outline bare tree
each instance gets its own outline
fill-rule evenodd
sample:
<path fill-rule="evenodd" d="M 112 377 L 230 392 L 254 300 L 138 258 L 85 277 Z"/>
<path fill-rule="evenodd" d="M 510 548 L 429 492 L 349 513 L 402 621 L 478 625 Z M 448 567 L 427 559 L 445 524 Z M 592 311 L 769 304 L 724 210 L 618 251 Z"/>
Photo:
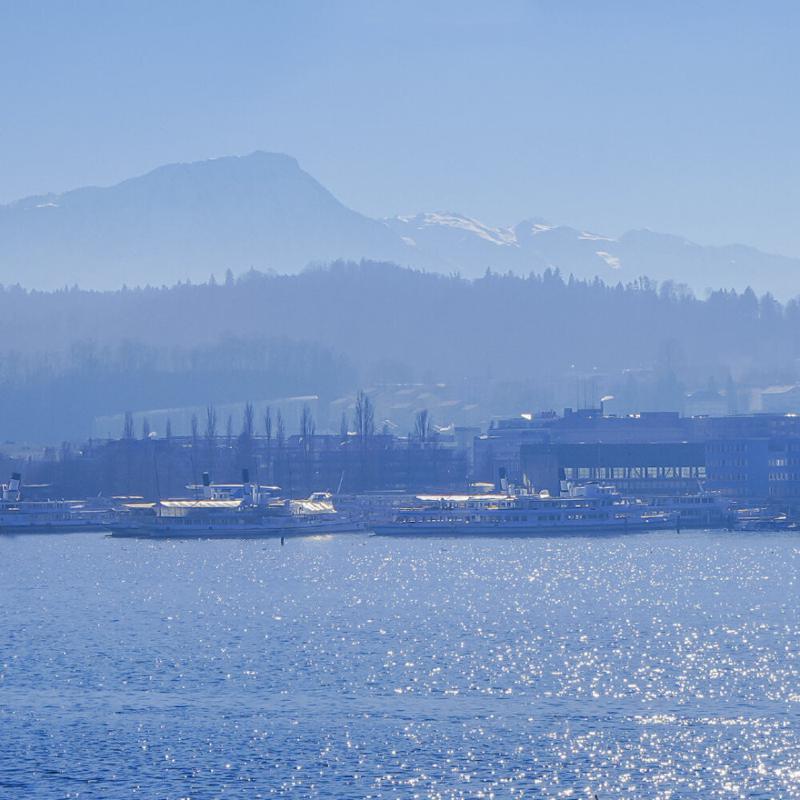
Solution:
<path fill-rule="evenodd" d="M 348 427 L 347 414 L 343 410 L 340 423 L 340 437 L 342 441 L 346 441 L 348 437 Z"/>
<path fill-rule="evenodd" d="M 308 405 L 304 405 L 301 413 L 300 424 L 301 445 L 303 450 L 304 456 L 308 456 L 313 448 L 313 440 L 316 430 L 314 419 L 310 409 Z"/>
<path fill-rule="evenodd" d="M 282 415 L 280 410 L 278 410 L 276 416 L 276 445 L 279 449 L 283 449 L 285 442 L 285 426 Z"/>
<path fill-rule="evenodd" d="M 300 421 L 300 434 L 303 440 L 310 440 L 313 436 L 315 432 L 315 423 L 309 406 L 305 404 L 302 409 Z"/>
<path fill-rule="evenodd" d="M 123 435 L 123 439 L 127 440 L 131 440 L 135 438 L 134 418 L 132 412 L 126 411 L 124 416 Z"/>
<path fill-rule="evenodd" d="M 311 468 L 312 464 L 313 439 L 315 432 L 315 424 L 312 413 L 308 405 L 304 404 L 301 414 L 300 423 L 300 431 L 303 460 L 304 473 L 306 485 L 310 490 L 312 482 Z"/>
<path fill-rule="evenodd" d="M 213 404 L 209 403 L 206 408 L 206 425 L 205 429 L 206 451 L 206 468 L 213 474 L 216 464 L 217 436 L 217 429 L 218 419 L 217 412 Z"/>
<path fill-rule="evenodd" d="M 273 424 L 271 406 L 266 406 L 264 413 L 264 425 L 266 444 L 266 453 L 267 479 L 271 480 L 273 470 L 272 465 L 272 450 Z"/>
<path fill-rule="evenodd" d="M 227 418 L 226 425 L 226 444 L 229 449 L 232 446 L 233 438 L 233 419 L 232 414 L 229 414 Z"/>
<path fill-rule="evenodd" d="M 197 483 L 197 453 L 199 438 L 199 421 L 196 413 L 192 413 L 190 422 L 191 438 L 191 453 L 190 457 L 191 461 L 192 479 L 192 483 Z"/>
<path fill-rule="evenodd" d="M 264 413 L 264 428 L 268 451 L 271 444 L 273 429 L 271 406 L 266 406 Z"/>
<path fill-rule="evenodd" d="M 279 409 L 276 414 L 276 434 L 275 438 L 276 442 L 275 471 L 275 477 L 282 485 L 284 477 L 284 461 L 285 431 L 285 425 L 281 411 Z"/>
<path fill-rule="evenodd" d="M 374 434 L 374 408 L 372 402 L 369 397 L 363 390 L 359 390 L 356 398 L 354 419 L 356 432 L 362 445 L 366 443 Z"/>
<path fill-rule="evenodd" d="M 255 412 L 253 404 L 251 402 L 247 402 L 244 407 L 243 418 L 242 436 L 250 440 L 252 439 L 255 432 Z"/>
<path fill-rule="evenodd" d="M 368 487 L 371 482 L 373 471 L 371 464 L 374 460 L 370 445 L 374 432 L 374 409 L 370 398 L 363 390 L 359 390 L 356 398 L 354 419 L 356 432 L 359 444 L 359 466 L 362 487 Z"/>
<path fill-rule="evenodd" d="M 423 447 L 428 440 L 429 441 L 432 423 L 427 409 L 422 409 L 416 413 L 415 417 L 414 436 Z"/>
<path fill-rule="evenodd" d="M 250 467 L 252 463 L 253 449 L 253 439 L 255 431 L 255 412 L 253 404 L 248 401 L 243 410 L 242 429 L 238 441 L 238 457 L 241 466 Z"/>
<path fill-rule="evenodd" d="M 124 448 L 125 468 L 125 476 L 126 494 L 131 494 L 131 482 L 132 476 L 133 448 L 135 436 L 134 420 L 132 412 L 126 411 L 124 416 L 123 439 L 126 443 Z"/>
<path fill-rule="evenodd" d="M 206 425 L 205 436 L 209 444 L 209 445 L 213 444 L 217 436 L 217 423 L 218 421 L 217 412 L 213 404 L 209 403 L 206 409 Z"/>

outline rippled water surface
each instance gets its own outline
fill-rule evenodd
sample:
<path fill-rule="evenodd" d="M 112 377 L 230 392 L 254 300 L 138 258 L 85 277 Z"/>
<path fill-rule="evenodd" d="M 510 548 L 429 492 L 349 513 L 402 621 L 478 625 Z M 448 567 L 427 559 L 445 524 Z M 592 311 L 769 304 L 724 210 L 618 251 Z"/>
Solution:
<path fill-rule="evenodd" d="M 86 534 L 0 537 L 0 798 L 15 798 L 505 797 L 771 798 L 800 796 L 800 619 L 797 612 L 800 539 L 792 534 L 686 533 L 618 537 L 394 540 L 357 535 L 276 541 L 145 542 Z"/>

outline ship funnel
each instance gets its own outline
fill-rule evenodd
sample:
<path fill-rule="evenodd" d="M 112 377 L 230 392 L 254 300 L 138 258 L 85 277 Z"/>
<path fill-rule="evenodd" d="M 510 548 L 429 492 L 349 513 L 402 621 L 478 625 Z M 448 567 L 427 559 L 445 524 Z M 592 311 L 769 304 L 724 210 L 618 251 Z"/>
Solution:
<path fill-rule="evenodd" d="M 507 471 L 505 467 L 500 467 L 499 472 L 500 490 L 504 493 L 508 493 L 509 485 L 507 475 Z"/>
<path fill-rule="evenodd" d="M 21 476 L 20 472 L 13 472 L 9 483 L 2 486 L 2 499 L 5 501 L 18 501 L 20 498 Z"/>
<path fill-rule="evenodd" d="M 259 500 L 258 493 L 258 487 L 250 483 L 250 473 L 248 468 L 242 468 L 242 495 L 244 500 L 252 504 L 258 504 Z"/>
<path fill-rule="evenodd" d="M 208 472 L 203 472 L 202 476 L 203 492 L 203 497 L 207 499 L 211 498 L 211 485 L 210 476 Z"/>

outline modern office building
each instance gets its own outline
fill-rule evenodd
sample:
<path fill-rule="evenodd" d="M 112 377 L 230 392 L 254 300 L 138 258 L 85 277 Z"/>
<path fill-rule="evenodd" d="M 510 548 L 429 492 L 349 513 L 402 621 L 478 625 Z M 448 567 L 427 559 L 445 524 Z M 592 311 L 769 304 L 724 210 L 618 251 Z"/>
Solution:
<path fill-rule="evenodd" d="M 514 483 L 528 482 L 537 489 L 559 490 L 562 481 L 606 481 L 614 484 L 622 491 L 645 495 L 693 493 L 701 486 L 738 501 L 800 506 L 800 416 L 789 414 L 755 414 L 712 417 L 684 417 L 672 412 L 658 412 L 621 416 L 605 416 L 600 409 L 566 410 L 563 417 L 550 413 L 497 422 L 474 442 L 474 479 L 495 482 L 502 467 Z"/>

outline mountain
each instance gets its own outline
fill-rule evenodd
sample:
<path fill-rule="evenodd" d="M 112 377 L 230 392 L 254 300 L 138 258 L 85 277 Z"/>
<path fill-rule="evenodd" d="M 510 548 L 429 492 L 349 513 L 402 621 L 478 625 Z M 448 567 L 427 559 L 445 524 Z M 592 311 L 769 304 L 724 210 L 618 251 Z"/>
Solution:
<path fill-rule="evenodd" d="M 0 282 L 19 282 L 27 287 L 50 288 L 76 283 L 90 288 L 116 288 L 123 284 L 170 284 L 184 279 L 206 280 L 212 272 L 219 276 L 228 268 L 238 273 L 251 268 L 295 273 L 313 261 L 370 256 L 402 262 L 407 247 L 386 225 L 347 208 L 288 156 L 258 152 L 246 157 L 228 157 L 193 163 L 168 165 L 108 188 L 84 188 L 58 195 L 35 196 L 0 208 Z"/>
<path fill-rule="evenodd" d="M 75 284 L 105 290 L 123 285 L 170 284 L 182 280 L 203 281 L 211 274 L 255 270 L 296 273 L 310 263 L 360 258 L 388 261 L 433 271 L 478 277 L 488 269 L 524 273 L 558 267 L 564 275 L 627 282 L 644 275 L 653 279 L 686 284 L 701 293 L 710 288 L 753 288 L 760 293 L 770 291 L 783 299 L 800 292 L 800 260 L 766 253 L 741 245 L 708 248 L 678 237 L 639 229 L 616 238 L 530 218 L 512 227 L 493 227 L 457 213 L 437 212 L 375 220 L 348 208 L 287 155 L 257 152 L 251 155 L 164 166 L 111 187 L 89 187 L 63 193 L 31 197 L 0 207 L 0 282 L 49 289 Z"/>
<path fill-rule="evenodd" d="M 459 214 L 438 212 L 391 218 L 385 221 L 406 243 L 441 259 L 440 265 L 467 275 L 478 275 L 487 268 L 528 272 L 559 268 L 563 274 L 584 278 L 600 277 L 607 282 L 630 282 L 642 276 L 686 285 L 702 294 L 708 289 L 731 288 L 742 290 L 750 286 L 760 293 L 769 292 L 784 298 L 800 294 L 800 259 L 768 254 L 745 245 L 702 246 L 680 237 L 643 230 L 630 231 L 618 238 L 564 226 L 555 226 L 542 219 L 529 219 L 511 228 L 495 228 Z"/>

